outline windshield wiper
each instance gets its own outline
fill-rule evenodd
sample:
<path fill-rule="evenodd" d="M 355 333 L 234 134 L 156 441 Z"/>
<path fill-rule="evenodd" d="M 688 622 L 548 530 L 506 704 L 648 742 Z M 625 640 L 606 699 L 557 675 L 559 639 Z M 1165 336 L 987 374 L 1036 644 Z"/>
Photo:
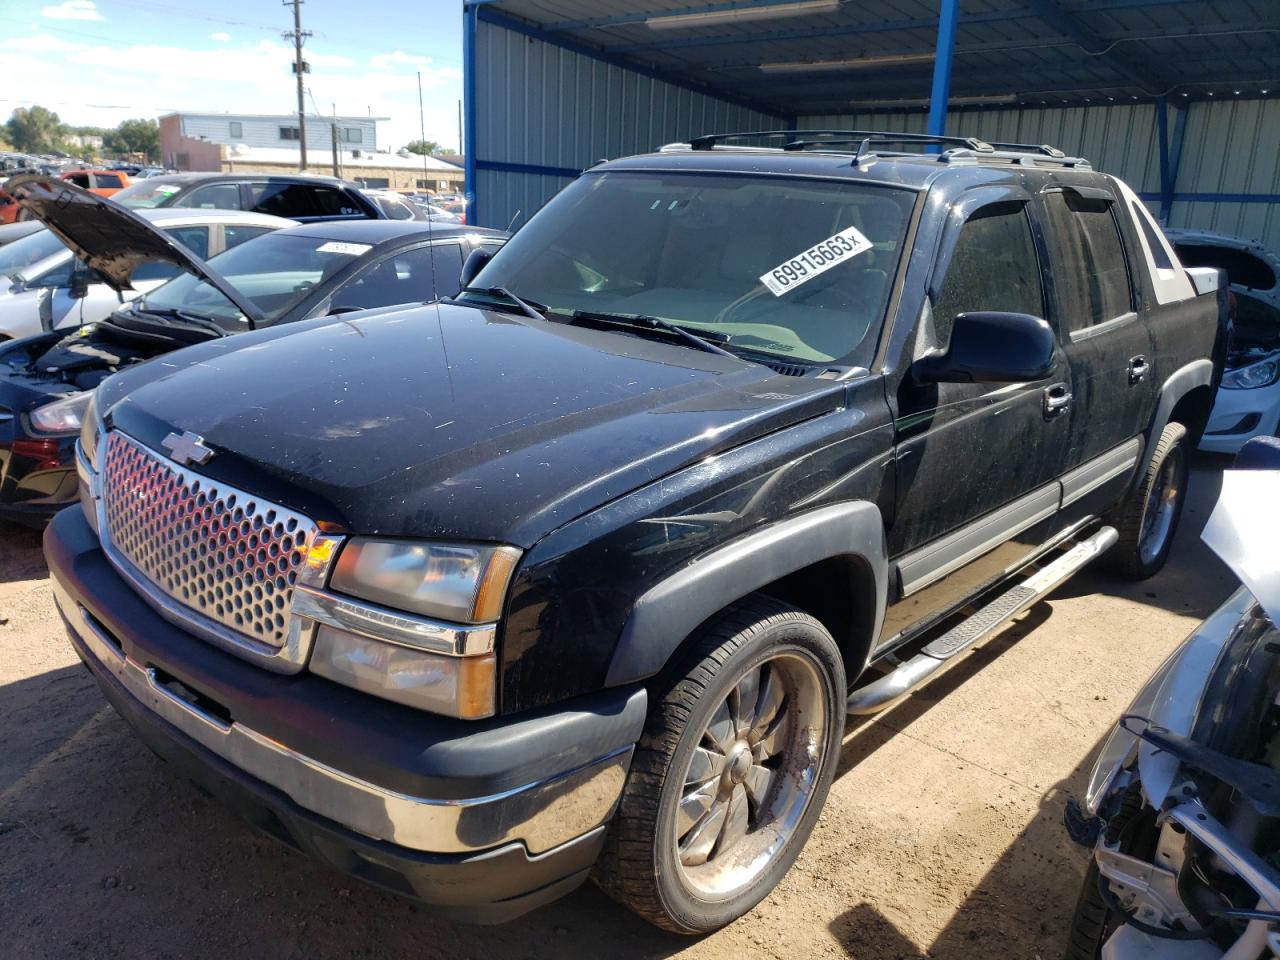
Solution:
<path fill-rule="evenodd" d="M 505 299 L 518 308 L 525 315 L 534 319 L 545 320 L 546 305 L 523 299 L 503 286 L 481 288 L 475 287 L 466 287 L 459 293 L 477 293 L 492 297 Z"/>
<path fill-rule="evenodd" d="M 727 342 L 728 338 L 721 335 L 702 336 L 694 333 L 684 327 L 658 317 L 643 315 L 614 314 L 589 311 L 575 310 L 570 315 L 570 322 L 575 323 L 583 321 L 603 323 L 638 328 L 663 331 L 674 335 L 693 348 L 707 352 L 737 359 L 742 359 L 734 353 L 719 346 L 714 341 Z"/>
<path fill-rule="evenodd" d="M 210 318 L 190 313 L 177 308 L 155 308 L 144 305 L 136 307 L 138 312 L 170 321 L 177 320 L 208 330 L 218 336 L 226 336 L 229 332 L 215 321 Z"/>

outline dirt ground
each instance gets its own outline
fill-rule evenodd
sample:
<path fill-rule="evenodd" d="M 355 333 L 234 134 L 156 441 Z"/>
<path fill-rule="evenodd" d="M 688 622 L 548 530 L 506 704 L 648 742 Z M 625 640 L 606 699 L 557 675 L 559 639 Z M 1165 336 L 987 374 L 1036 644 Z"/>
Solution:
<path fill-rule="evenodd" d="M 694 941 L 660 933 L 615 906 L 591 886 L 507 926 L 481 929 L 453 924 L 408 902 L 353 883 L 259 836 L 165 769 L 112 711 L 71 652 L 54 609 L 36 533 L 0 524 L 0 958 L 40 958 L 453 958 L 457 960 L 682 956 L 692 958 L 845 956 L 859 960 L 911 958 L 1054 958 L 1061 954 L 1086 855 L 1066 840 L 1060 818 L 1066 798 L 1081 794 L 1098 741 L 1161 659 L 1234 588 L 1234 579 L 1197 539 L 1219 487 L 1219 462 L 1198 465 L 1173 562 L 1161 576 L 1143 585 L 1120 584 L 1086 571 L 932 685 L 883 716 L 852 725 L 823 819 L 795 869 L 760 907 L 725 931 Z"/>

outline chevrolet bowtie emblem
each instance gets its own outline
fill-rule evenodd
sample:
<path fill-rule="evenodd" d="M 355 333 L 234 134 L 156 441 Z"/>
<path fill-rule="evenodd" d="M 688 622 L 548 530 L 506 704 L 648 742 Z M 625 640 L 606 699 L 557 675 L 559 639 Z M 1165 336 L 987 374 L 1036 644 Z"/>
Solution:
<path fill-rule="evenodd" d="M 203 438 L 189 431 L 185 431 L 181 434 L 170 433 L 161 441 L 161 445 L 170 451 L 172 460 L 182 465 L 193 464 L 203 464 L 210 460 L 214 454 L 213 450 L 204 445 Z"/>

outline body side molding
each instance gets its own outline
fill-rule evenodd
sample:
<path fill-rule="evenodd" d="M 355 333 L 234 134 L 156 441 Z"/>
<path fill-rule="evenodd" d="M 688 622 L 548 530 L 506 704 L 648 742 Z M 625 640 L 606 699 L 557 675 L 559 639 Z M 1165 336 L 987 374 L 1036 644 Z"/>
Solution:
<path fill-rule="evenodd" d="M 608 670 L 606 686 L 617 686 L 655 675 L 685 638 L 700 624 L 727 605 L 776 580 L 821 561 L 842 556 L 860 560 L 870 569 L 875 579 L 876 603 L 873 638 L 879 634 L 887 599 L 888 573 L 883 519 L 876 504 L 860 501 L 819 508 L 758 530 L 717 549 L 672 574 L 640 597 L 624 626 Z M 859 600 L 849 596 L 851 605 Z"/>

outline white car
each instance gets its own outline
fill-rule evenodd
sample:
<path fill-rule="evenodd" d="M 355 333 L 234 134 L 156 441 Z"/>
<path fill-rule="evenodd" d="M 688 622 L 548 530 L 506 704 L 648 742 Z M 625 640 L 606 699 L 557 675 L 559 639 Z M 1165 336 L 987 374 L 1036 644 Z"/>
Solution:
<path fill-rule="evenodd" d="M 1258 436 L 1277 436 L 1280 426 L 1280 257 L 1257 242 L 1201 230 L 1170 229 L 1165 231 L 1184 267 L 1219 267 L 1227 272 L 1231 292 L 1234 333 L 1226 364 L 1226 369 L 1199 449 L 1233 455 L 1249 440 Z"/>
<path fill-rule="evenodd" d="M 154 289 L 182 271 L 169 262 L 147 262 L 138 267 L 132 275 L 133 290 L 118 294 L 73 254 L 52 231 L 42 229 L 0 248 L 0 341 L 29 336 L 56 329 L 102 321 L 125 301 Z M 173 207 L 135 211 L 203 260 L 267 232 L 296 225 L 294 221 L 278 217 L 235 210 L 179 208 Z"/>

